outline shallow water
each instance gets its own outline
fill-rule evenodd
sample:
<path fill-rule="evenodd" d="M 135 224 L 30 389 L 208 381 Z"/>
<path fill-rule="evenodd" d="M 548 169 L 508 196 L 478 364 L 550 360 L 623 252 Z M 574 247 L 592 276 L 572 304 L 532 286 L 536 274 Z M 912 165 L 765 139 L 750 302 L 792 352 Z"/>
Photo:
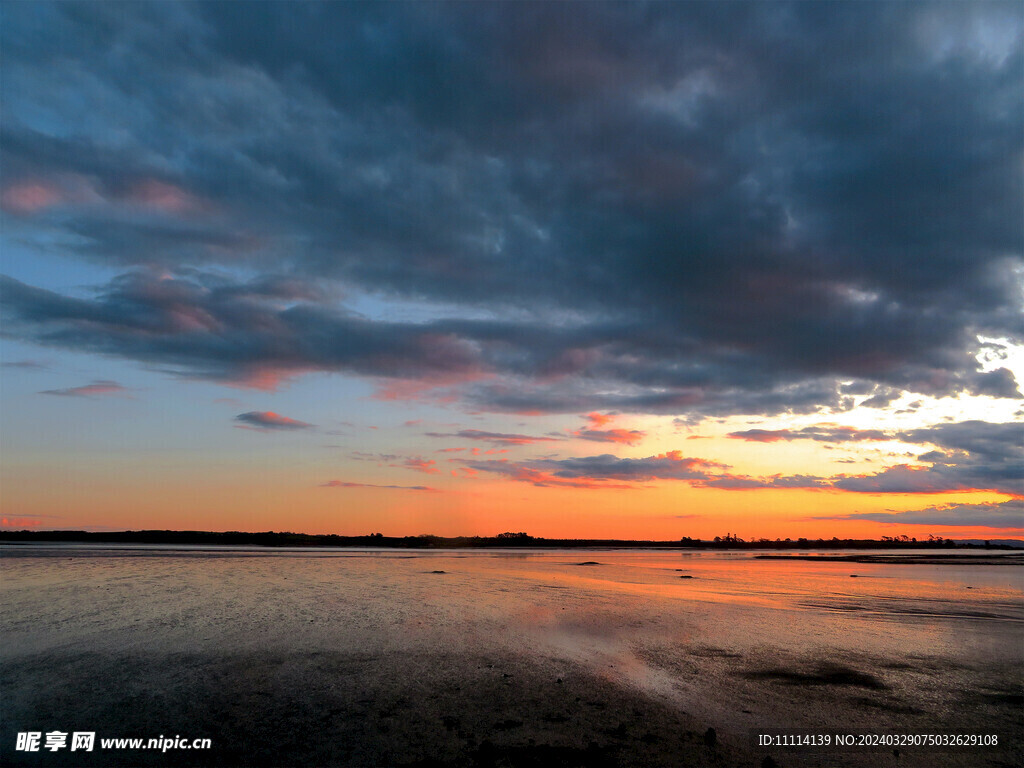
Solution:
<path fill-rule="evenodd" d="M 894 731 L 957 723 L 967 712 L 972 723 L 1019 736 L 1019 703 L 1024 663 L 1024 567 L 1017 565 L 868 563 L 757 559 L 757 553 L 632 550 L 448 551 L 162 547 L 0 546 L 0 620 L 3 662 L 49 654 L 197 654 L 296 653 L 509 655 L 587 671 L 738 734 L 768 726 L 812 729 L 836 726 Z"/>
<path fill-rule="evenodd" d="M 982 648 L 998 657 L 1020 660 L 1024 641 L 1024 557 L 1002 555 L 1016 565 L 972 565 L 966 553 L 964 565 L 946 565 L 759 559 L 757 553 L 596 550 L 443 551 L 237 548 L 49 545 L 45 546 L 0 546 L 3 575 L 3 627 L 8 651 L 75 642 L 84 614 L 126 627 L 159 614 L 180 616 L 177 622 L 197 626 L 217 620 L 251 620 L 255 615 L 243 607 L 275 595 L 290 603 L 295 615 L 277 617 L 286 621 L 302 615 L 328 620 L 347 607 L 346 632 L 382 622 L 431 619 L 446 627 L 452 620 L 474 625 L 504 624 L 507 633 L 529 635 L 567 627 L 585 627 L 580 639 L 626 633 L 648 638 L 658 633 L 742 651 L 768 642 L 792 649 L 823 643 L 856 651 L 957 655 Z M 224 602 L 223 613 L 211 607 Z M 63 631 L 50 633 L 56 622 Z"/>

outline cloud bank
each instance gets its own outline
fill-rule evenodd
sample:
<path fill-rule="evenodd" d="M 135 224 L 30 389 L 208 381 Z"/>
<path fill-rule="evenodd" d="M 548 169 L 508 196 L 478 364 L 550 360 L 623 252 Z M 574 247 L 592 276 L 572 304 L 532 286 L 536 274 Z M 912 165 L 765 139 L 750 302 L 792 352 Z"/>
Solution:
<path fill-rule="evenodd" d="M 121 273 L 86 297 L 6 279 L 2 284 L 5 333 L 20 340 L 128 359 L 185 375 L 266 388 L 315 370 L 383 380 L 394 395 L 452 397 L 471 409 L 527 413 L 613 411 L 686 415 L 802 413 L 890 402 L 894 394 L 1021 396 L 1011 372 L 979 366 L 980 336 L 1022 342 L 1022 144 L 1023 14 L 1018 3 L 823 4 L 817 3 L 668 4 L 488 4 L 14 4 L 5 15 L 1 209 L 22 246 L 87 261 Z M 359 316 L 337 299 L 352 292 L 419 306 L 430 321 L 404 324 Z"/>

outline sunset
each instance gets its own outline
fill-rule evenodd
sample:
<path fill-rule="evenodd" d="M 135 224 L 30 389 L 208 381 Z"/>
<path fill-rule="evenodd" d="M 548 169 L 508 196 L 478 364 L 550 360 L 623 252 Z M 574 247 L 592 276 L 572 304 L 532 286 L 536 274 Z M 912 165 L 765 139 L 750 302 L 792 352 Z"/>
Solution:
<path fill-rule="evenodd" d="M 1020 641 L 1021 561 L 981 547 L 1024 548 L 1024 19 L 1020 2 L 409 2 L 4 2 L 0 8 L 0 440 L 0 558 L 25 580 L 2 626 L 29 654 L 51 646 L 56 630 L 21 638 L 44 584 L 57 595 L 73 562 L 28 557 L 33 547 L 101 547 L 116 541 L 172 546 L 172 532 L 309 534 L 310 545 L 388 549 L 437 538 L 484 548 L 497 534 L 521 532 L 543 550 L 545 540 L 658 545 L 866 548 L 872 543 L 979 548 L 972 568 L 1001 574 L 971 598 L 996 603 L 966 613 L 1005 617 L 1006 649 Z M 640 615 L 671 616 L 679 584 L 655 589 L 648 568 L 678 580 L 678 552 L 645 560 L 571 554 L 556 562 L 625 569 L 608 576 Z M 384 751 L 308 757 L 307 765 L 605 764 L 581 757 L 418 751 L 389 743 Z M 941 599 L 948 562 L 875 566 L 915 580 L 871 599 Z M 726 607 L 758 579 L 698 552 L 697 593 L 719 578 L 743 584 L 700 598 Z M 373 560 L 352 584 L 389 584 L 414 604 L 416 577 Z M 785 595 L 804 594 L 794 564 L 752 564 Z M 755 726 L 677 698 L 670 704 L 731 733 Z M 256 746 L 221 754 L 222 765 L 291 764 Z M 195 567 L 164 575 L 202 591 L 219 578 L 197 554 Z M 255 599 L 269 570 L 237 582 L 239 606 Z M 34 731 L 25 703 L 0 738 Z M 1019 648 L 993 674 L 1021 681 Z M 106 595 L 106 576 L 89 573 L 80 587 Z M 571 569 L 554 579 L 567 590 L 588 588 Z M 181 545 L 240 545 L 258 540 L 208 538 Z M 136 606 L 104 609 L 133 627 Z M 429 568 L 440 580 L 459 570 L 455 560 Z M 209 648 L 234 653 L 235 639 L 221 636 Z M 133 583 L 149 571 L 126 555 Z M 295 592 L 295 606 L 318 604 L 312 593 Z M 654 752 L 634 764 L 661 765 Z"/>

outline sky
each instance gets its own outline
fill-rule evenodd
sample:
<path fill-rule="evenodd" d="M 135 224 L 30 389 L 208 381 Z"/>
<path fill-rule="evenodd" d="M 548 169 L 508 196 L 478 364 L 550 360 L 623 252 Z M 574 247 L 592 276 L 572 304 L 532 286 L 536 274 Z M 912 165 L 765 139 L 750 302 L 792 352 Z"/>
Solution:
<path fill-rule="evenodd" d="M 0 11 L 0 525 L 7 529 L 183 529 L 448 536 L 523 531 L 541 537 L 694 538 L 942 537 L 995 539 L 1024 537 L 1024 8 L 1018 2 L 486 3 L 2 3 Z"/>

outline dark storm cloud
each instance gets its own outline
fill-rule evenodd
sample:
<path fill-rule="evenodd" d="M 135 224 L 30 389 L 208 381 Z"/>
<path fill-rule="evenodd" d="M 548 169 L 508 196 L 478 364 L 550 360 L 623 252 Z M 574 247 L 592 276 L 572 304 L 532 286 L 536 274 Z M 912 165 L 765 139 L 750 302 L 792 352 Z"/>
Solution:
<path fill-rule="evenodd" d="M 381 377 L 418 377 L 471 375 L 477 364 L 477 353 L 462 339 L 436 325 L 373 323 L 357 317 L 330 312 L 312 303 L 293 304 L 287 295 L 283 300 L 260 284 L 248 289 L 235 285 L 210 287 L 191 280 L 135 272 L 115 280 L 95 299 L 69 298 L 6 278 L 0 279 L 0 293 L 8 328 L 38 343 L 90 351 L 156 363 L 187 374 L 270 388 L 286 377 L 310 370 L 334 370 Z"/>
<path fill-rule="evenodd" d="M 325 294 L 304 280 L 269 277 L 242 283 L 209 273 L 186 270 L 180 276 L 146 271 L 125 273 L 86 298 L 73 298 L 0 277 L 0 294 L 6 333 L 38 343 L 145 361 L 182 374 L 263 388 L 275 388 L 282 380 L 309 371 L 338 371 L 385 379 L 410 379 L 423 389 L 457 387 L 466 401 L 484 410 L 550 412 L 602 409 L 668 413 L 694 410 L 704 413 L 810 411 L 823 402 L 834 402 L 835 383 L 809 382 L 785 388 L 769 375 L 746 374 L 764 390 L 749 393 L 729 383 L 739 372 L 727 362 L 671 366 L 658 357 L 658 342 L 640 338 L 631 343 L 637 328 L 606 323 L 557 329 L 537 322 L 474 320 L 442 320 L 420 323 L 373 322 L 330 305 Z M 649 385 L 652 369 L 674 367 L 662 373 L 655 392 Z M 476 381 L 499 373 L 507 383 L 497 384 Z M 594 392 L 595 383 L 604 381 L 618 392 Z"/>
<path fill-rule="evenodd" d="M 1018 3 L 966 4 L 759 3 L 609 4 L 22 4 L 8 8 L 3 31 L 3 208 L 27 241 L 108 264 L 170 268 L 226 266 L 326 280 L 409 299 L 446 302 L 453 314 L 484 308 L 499 319 L 515 306 L 549 329 L 516 337 L 514 322 L 469 326 L 454 318 L 441 337 L 461 339 L 438 355 L 424 352 L 421 333 L 335 315 L 303 304 L 259 317 L 292 337 L 313 330 L 317 341 L 280 347 L 251 332 L 252 309 L 217 317 L 225 342 L 185 333 L 144 344 L 105 319 L 22 317 L 18 336 L 169 365 L 227 379 L 243 368 L 346 371 L 364 375 L 463 380 L 475 364 L 517 379 L 506 389 L 482 382 L 460 392 L 475 408 L 527 412 L 601 409 L 696 414 L 801 412 L 852 407 L 856 392 L 883 406 L 901 391 L 1020 396 L 1008 370 L 980 371 L 978 335 L 1021 339 L 1022 150 L 1022 12 Z M 51 296 L 45 303 L 96 312 L 71 298 Z"/>

